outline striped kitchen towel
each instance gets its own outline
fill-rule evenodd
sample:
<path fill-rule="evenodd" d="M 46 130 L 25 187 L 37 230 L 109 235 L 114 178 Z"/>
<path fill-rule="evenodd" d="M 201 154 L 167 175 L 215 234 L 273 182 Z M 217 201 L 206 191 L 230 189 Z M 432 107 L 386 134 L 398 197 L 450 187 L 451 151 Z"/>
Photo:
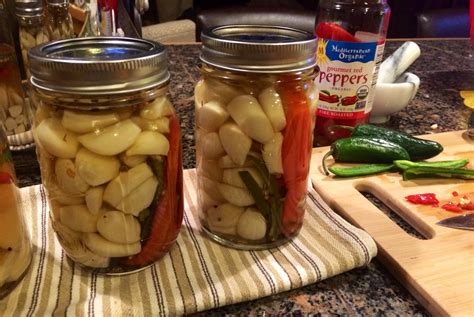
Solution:
<path fill-rule="evenodd" d="M 0 302 L 0 311 L 5 316 L 35 316 L 52 315 L 103 316 L 158 316 L 186 314 L 258 298 L 311 284 L 354 268 L 366 265 L 376 254 L 376 245 L 367 233 L 350 225 L 331 210 L 314 191 L 310 191 L 304 225 L 298 237 L 284 245 L 270 250 L 258 251 L 240 251 L 224 247 L 211 241 L 200 232 L 196 204 L 196 175 L 193 169 L 184 172 L 185 184 L 185 215 L 182 229 L 177 242 L 168 254 L 154 265 L 140 272 L 123 276 L 106 276 L 94 274 L 68 261 L 53 233 L 47 212 L 48 208 L 43 188 L 39 185 L 21 189 L 23 205 L 30 227 L 34 249 L 34 258 L 28 273 L 16 289 Z"/>

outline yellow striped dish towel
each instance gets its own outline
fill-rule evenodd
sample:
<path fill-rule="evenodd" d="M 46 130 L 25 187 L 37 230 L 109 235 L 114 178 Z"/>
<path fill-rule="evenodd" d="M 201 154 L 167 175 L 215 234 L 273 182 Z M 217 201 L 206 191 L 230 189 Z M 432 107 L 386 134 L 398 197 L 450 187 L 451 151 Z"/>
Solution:
<path fill-rule="evenodd" d="M 155 316 L 182 315 L 249 300 L 304 286 L 367 264 L 376 254 L 375 243 L 367 233 L 350 225 L 331 210 L 312 189 L 309 193 L 304 225 L 298 237 L 283 246 L 266 251 L 241 251 L 223 247 L 209 240 L 200 232 L 196 204 L 196 175 L 193 169 L 184 172 L 185 184 L 185 215 L 182 229 L 177 242 L 168 254 L 152 266 L 140 272 L 124 276 L 106 276 L 94 274 L 68 261 L 55 237 L 49 222 L 48 207 L 43 188 L 39 185 L 21 189 L 23 205 L 30 227 L 34 249 L 34 258 L 27 275 L 11 294 L 0 301 L 0 310 L 4 316 L 34 316 L 55 315 L 96 316 Z"/>

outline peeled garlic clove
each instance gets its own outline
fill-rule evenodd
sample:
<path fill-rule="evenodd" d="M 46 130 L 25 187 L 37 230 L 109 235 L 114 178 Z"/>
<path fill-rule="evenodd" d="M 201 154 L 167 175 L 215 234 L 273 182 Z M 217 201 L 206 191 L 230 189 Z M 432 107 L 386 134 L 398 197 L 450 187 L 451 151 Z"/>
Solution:
<path fill-rule="evenodd" d="M 21 230 L 17 230 L 24 227 L 20 216 L 20 212 L 17 199 L 19 198 L 16 186 L 12 183 L 7 184 L 0 184 L 0 200 L 1 204 L 0 213 L 0 249 L 16 248 L 20 245 L 22 238 L 25 233 Z"/>
<path fill-rule="evenodd" d="M 49 118 L 42 121 L 36 128 L 36 132 L 35 134 L 40 145 L 50 154 L 62 158 L 74 158 L 79 147 L 79 144 L 76 135 L 72 132 L 66 130 L 58 119 L 54 118 Z"/>
<path fill-rule="evenodd" d="M 261 105 L 263 110 L 270 121 L 275 131 L 281 131 L 286 125 L 286 119 L 284 111 L 280 97 L 273 87 L 269 87 L 261 91 L 258 97 L 258 99 Z"/>
<path fill-rule="evenodd" d="M 119 174 L 120 162 L 116 157 L 110 156 L 104 156 L 96 154 L 82 147 L 77 154 L 75 162 L 76 170 L 80 177 L 91 186 L 97 186 L 105 183 L 113 179 Z"/>
<path fill-rule="evenodd" d="M 245 160 L 244 164 L 240 165 L 236 164 L 229 155 L 225 155 L 218 160 L 218 166 L 221 168 L 230 168 L 243 167 L 247 167 L 252 165 L 252 162 L 248 159 Z"/>
<path fill-rule="evenodd" d="M 72 131 L 80 134 L 94 131 L 98 129 L 103 128 L 116 123 L 119 122 L 118 114 L 112 113 L 104 113 L 96 114 L 92 112 L 82 112 L 67 110 L 65 110 L 62 118 L 62 122 L 63 126 Z"/>
<path fill-rule="evenodd" d="M 20 105 L 15 105 L 8 108 L 8 111 L 12 117 L 16 118 L 21 115 L 23 111 L 23 107 Z"/>
<path fill-rule="evenodd" d="M 220 127 L 219 131 L 219 135 L 221 143 L 226 152 L 236 164 L 240 165 L 240 166 L 244 164 L 247 155 L 250 150 L 252 144 L 252 140 L 234 123 L 226 123 Z"/>
<path fill-rule="evenodd" d="M 137 217 L 139 213 L 146 208 L 152 203 L 158 184 L 158 180 L 154 176 L 149 178 L 121 200 L 115 207 L 120 210 L 127 214 L 131 214 Z"/>
<path fill-rule="evenodd" d="M 202 155 L 208 159 L 216 159 L 224 155 L 225 151 L 221 143 L 219 136 L 216 132 L 212 132 L 205 135 L 200 142 Z"/>
<path fill-rule="evenodd" d="M 135 155 L 129 156 L 124 152 L 120 154 L 120 160 L 129 167 L 134 167 L 146 161 L 147 157 L 146 155 Z"/>
<path fill-rule="evenodd" d="M 228 234 L 235 235 L 240 216 L 244 212 L 244 208 L 226 203 L 228 204 L 222 204 L 216 207 L 213 207 L 207 210 L 207 223 L 211 231 L 218 232 Z"/>
<path fill-rule="evenodd" d="M 39 45 L 49 41 L 49 39 L 47 35 L 41 31 L 37 33 L 36 38 L 36 45 Z"/>
<path fill-rule="evenodd" d="M 158 118 L 154 120 L 148 120 L 141 117 L 135 116 L 130 118 L 132 119 L 131 120 L 141 128 L 142 130 L 153 131 L 161 133 L 165 133 L 165 134 L 170 132 L 169 127 L 169 117 L 164 117 Z"/>
<path fill-rule="evenodd" d="M 207 193 L 212 199 L 219 201 L 223 201 L 224 197 L 221 193 L 218 188 L 219 183 L 213 180 L 202 175 L 198 175 L 198 179 L 201 187 L 203 191 Z"/>
<path fill-rule="evenodd" d="M 162 155 L 167 156 L 169 149 L 169 142 L 167 138 L 162 134 L 157 132 L 151 131 L 142 131 L 139 135 L 134 143 L 130 146 L 126 152 L 126 155 Z"/>
<path fill-rule="evenodd" d="M 310 113 L 315 114 L 317 109 L 317 105 L 319 98 L 319 91 L 315 83 L 314 83 L 310 85 L 310 87 L 307 92 L 307 96 L 309 101 L 310 109 Z"/>
<path fill-rule="evenodd" d="M 133 144 L 137 139 L 141 131 L 139 127 L 129 119 L 121 121 L 98 132 L 93 132 L 77 137 L 80 143 L 89 150 L 95 153 L 103 155 L 115 155 L 125 150 Z"/>
<path fill-rule="evenodd" d="M 68 159 L 57 159 L 55 165 L 55 173 L 58 185 L 61 189 L 68 193 L 73 194 L 77 194 L 84 193 L 90 186 L 77 174 L 75 166 L 72 160 Z"/>
<path fill-rule="evenodd" d="M 235 97 L 243 93 L 241 89 L 237 87 L 216 79 L 206 78 L 207 94 L 209 97 L 213 94 L 218 95 L 218 101 L 222 102 L 222 104 L 226 104 Z M 210 99 L 205 101 L 206 104 L 209 101 L 214 99 Z"/>
<path fill-rule="evenodd" d="M 227 110 L 232 118 L 238 125 L 246 135 L 259 142 L 264 143 L 271 139 L 274 132 L 271 123 L 265 114 L 256 98 L 249 95 L 241 95 L 234 98 L 227 106 Z"/>
<path fill-rule="evenodd" d="M 105 189 L 103 199 L 107 202 L 113 206 L 118 205 L 122 199 L 139 186 L 154 175 L 150 167 L 145 163 L 144 163 L 132 168 L 126 172 L 121 172 L 118 176 L 108 183 Z"/>
<path fill-rule="evenodd" d="M 8 92 L 10 103 L 10 105 L 23 105 L 24 103 L 23 97 L 16 91 L 11 87 L 8 88 Z"/>
<path fill-rule="evenodd" d="M 265 219 L 261 213 L 257 209 L 253 208 L 248 208 L 241 216 L 238 222 L 237 229 L 237 234 L 241 237 L 245 239 L 253 241 L 262 239 L 266 236 L 267 227 Z"/>
<path fill-rule="evenodd" d="M 218 129 L 229 117 L 229 113 L 225 109 L 223 104 L 217 101 L 210 101 L 198 109 L 196 113 L 196 119 L 198 126 L 207 130 L 208 131 L 214 131 Z"/>
<path fill-rule="evenodd" d="M 246 189 L 233 186 L 223 183 L 218 183 L 218 189 L 221 194 L 225 200 L 237 206 L 248 206 L 254 204 L 255 202 L 250 192 Z"/>
<path fill-rule="evenodd" d="M 79 205 L 84 204 L 84 198 L 82 195 L 72 194 L 67 193 L 59 188 L 57 184 L 52 182 L 48 182 L 44 179 L 43 182 L 46 186 L 49 199 L 52 203 L 58 203 L 62 205 Z"/>
<path fill-rule="evenodd" d="M 85 205 L 73 205 L 69 206 L 60 207 L 59 212 L 60 222 L 72 230 L 80 232 L 97 232 L 97 222 L 99 215 L 91 213 Z"/>
<path fill-rule="evenodd" d="M 198 196 L 199 206 L 205 211 L 212 207 L 216 207 L 221 204 L 223 203 L 223 201 L 219 201 L 212 198 L 203 190 L 200 190 L 198 194 Z"/>
<path fill-rule="evenodd" d="M 22 30 L 20 33 L 20 39 L 21 47 L 27 49 L 31 48 L 35 46 L 36 46 L 36 40 L 34 36 L 28 32 Z"/>
<path fill-rule="evenodd" d="M 283 170 L 281 154 L 281 150 L 283 139 L 283 135 L 280 133 L 276 133 L 271 140 L 264 144 L 262 152 L 262 156 L 267 167 L 270 173 L 274 173 L 283 174 Z"/>
<path fill-rule="evenodd" d="M 87 207 L 92 214 L 98 214 L 101 208 L 103 203 L 103 199 L 104 187 L 100 186 L 96 186 L 98 187 L 92 187 L 87 190 L 85 194 L 85 200 Z"/>
<path fill-rule="evenodd" d="M 250 173 L 250 174 L 260 187 L 262 188 L 264 184 L 264 181 L 262 177 L 258 171 L 254 168 L 234 168 L 232 169 L 225 169 L 223 172 L 223 182 L 230 185 L 237 187 L 243 188 L 247 188 L 245 184 L 242 180 L 240 176 L 239 172 L 244 171 L 246 171 Z"/>
<path fill-rule="evenodd" d="M 117 243 L 125 244 L 139 242 L 140 240 L 140 224 L 134 216 L 125 214 L 120 211 L 108 211 L 101 216 L 98 220 L 97 225 L 98 232 L 105 238 L 110 241 Z"/>
<path fill-rule="evenodd" d="M 199 164 L 199 167 L 202 172 L 202 176 L 203 175 L 215 181 L 220 182 L 222 179 L 223 173 L 223 169 L 222 169 L 218 166 L 217 161 L 211 160 L 202 159 Z"/>
<path fill-rule="evenodd" d="M 165 116 L 169 116 L 173 114 L 173 108 L 167 97 L 158 97 L 153 101 L 149 103 L 143 108 L 142 108 L 140 112 L 140 116 L 145 119 L 152 120 Z"/>
<path fill-rule="evenodd" d="M 100 235 L 96 233 L 88 233 L 83 236 L 83 241 L 87 248 L 88 248 L 93 252 L 99 255 L 106 257 L 123 257 L 133 255 L 139 253 L 141 250 L 141 245 L 139 242 L 128 244 L 123 244 L 111 242 Z"/>

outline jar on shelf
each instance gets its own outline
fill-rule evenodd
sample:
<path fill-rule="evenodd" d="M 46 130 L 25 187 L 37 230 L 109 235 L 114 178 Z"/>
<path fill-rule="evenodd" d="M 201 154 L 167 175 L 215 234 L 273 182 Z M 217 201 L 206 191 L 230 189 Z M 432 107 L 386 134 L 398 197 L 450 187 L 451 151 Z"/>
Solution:
<path fill-rule="evenodd" d="M 18 190 L 15 183 L 15 173 L 6 135 L 1 122 L 0 123 L 0 227 L 0 299 L 8 295 L 21 280 L 26 273 L 31 262 L 32 254 L 32 250 L 29 235 L 20 203 L 20 198 Z"/>
<path fill-rule="evenodd" d="M 28 68 L 27 51 L 28 49 L 41 44 L 48 42 L 50 37 L 46 27 L 44 16 L 44 9 L 42 0 L 35 0 L 29 1 L 15 0 L 15 11 L 19 26 L 19 37 L 22 54 L 23 64 L 28 78 L 30 74 Z"/>
<path fill-rule="evenodd" d="M 315 121 L 315 107 L 319 91 L 313 82 L 317 72 L 315 61 L 316 40 L 312 34 L 291 28 L 266 26 L 230 25 L 210 29 L 202 33 L 201 78 L 195 88 L 197 181 L 202 229 L 212 239 L 224 245 L 241 249 L 263 249 L 280 245 L 297 235 L 303 223 L 312 143 L 312 131 Z"/>
<path fill-rule="evenodd" d="M 74 32 L 72 18 L 69 12 L 69 0 L 47 0 L 47 27 L 52 40 L 57 40 L 73 38 L 74 36 Z"/>
<path fill-rule="evenodd" d="M 10 28 L 8 21 L 4 0 L 0 2 L 0 119 L 4 124 L 7 135 L 19 134 L 29 130 L 31 125 L 29 109 L 25 101 L 24 94 L 21 81 L 21 77 Z"/>
<path fill-rule="evenodd" d="M 30 84 L 38 102 L 33 131 L 43 184 L 47 192 L 53 228 L 66 254 L 77 263 L 103 273 L 118 274 L 135 271 L 147 267 L 164 255 L 174 243 L 179 232 L 183 215 L 182 169 L 180 127 L 177 115 L 167 96 L 169 81 L 166 49 L 158 43 L 141 39 L 96 37 L 72 39 L 54 42 L 33 48 L 29 53 L 32 74 Z"/>

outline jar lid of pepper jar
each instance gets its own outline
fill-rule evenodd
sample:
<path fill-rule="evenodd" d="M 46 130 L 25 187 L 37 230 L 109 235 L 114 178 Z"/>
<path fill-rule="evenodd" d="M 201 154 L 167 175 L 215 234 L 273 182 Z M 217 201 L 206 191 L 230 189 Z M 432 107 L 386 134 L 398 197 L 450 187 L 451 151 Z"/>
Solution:
<path fill-rule="evenodd" d="M 41 0 L 15 0 L 15 13 L 19 18 L 23 18 L 40 17 L 43 15 L 43 1 Z"/>
<path fill-rule="evenodd" d="M 215 27 L 203 31 L 201 37 L 203 45 L 202 49 L 201 60 L 206 63 L 219 68 L 235 71 L 263 73 L 279 73 L 291 71 L 297 71 L 314 68 L 316 64 L 315 56 L 316 50 L 316 40 L 313 34 L 305 31 L 287 27 L 254 25 L 229 25 Z"/>
<path fill-rule="evenodd" d="M 154 41 L 140 39 L 119 37 L 92 37 L 88 38 L 80 38 L 51 42 L 34 47 L 28 51 L 28 56 L 31 74 L 30 81 L 33 87 L 52 92 L 86 95 L 106 95 L 136 92 L 154 88 L 167 82 L 170 76 L 168 71 L 166 50 L 164 46 Z"/>

